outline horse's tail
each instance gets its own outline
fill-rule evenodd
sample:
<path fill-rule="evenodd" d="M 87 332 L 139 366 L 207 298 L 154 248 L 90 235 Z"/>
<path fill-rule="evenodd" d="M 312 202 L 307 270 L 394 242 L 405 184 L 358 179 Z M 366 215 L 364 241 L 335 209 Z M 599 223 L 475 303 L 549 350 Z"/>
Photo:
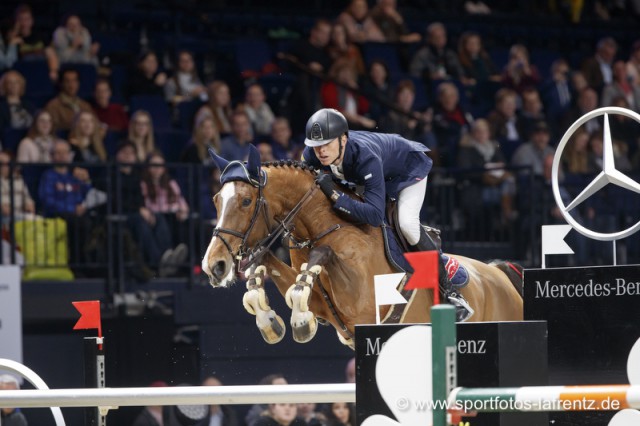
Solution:
<path fill-rule="evenodd" d="M 499 260 L 493 260 L 489 264 L 496 267 L 502 271 L 509 279 L 519 293 L 522 298 L 523 296 L 523 267 L 519 264 L 507 261 Z"/>

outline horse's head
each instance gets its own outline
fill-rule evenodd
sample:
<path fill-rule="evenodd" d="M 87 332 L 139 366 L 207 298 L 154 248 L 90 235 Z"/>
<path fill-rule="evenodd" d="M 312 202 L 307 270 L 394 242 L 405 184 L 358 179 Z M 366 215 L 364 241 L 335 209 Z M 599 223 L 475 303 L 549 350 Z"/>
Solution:
<path fill-rule="evenodd" d="M 218 219 L 212 238 L 202 262 L 202 269 L 208 276 L 213 287 L 227 287 L 235 281 L 237 270 L 243 257 L 247 254 L 247 250 L 268 233 L 268 226 L 262 193 L 262 189 L 266 182 L 266 176 L 260 167 L 259 152 L 251 145 L 249 159 L 246 165 L 239 161 L 229 162 L 218 156 L 211 150 L 209 151 L 214 161 L 222 172 L 220 180 L 223 185 L 219 193 L 215 195 L 213 200 L 218 214 Z"/>

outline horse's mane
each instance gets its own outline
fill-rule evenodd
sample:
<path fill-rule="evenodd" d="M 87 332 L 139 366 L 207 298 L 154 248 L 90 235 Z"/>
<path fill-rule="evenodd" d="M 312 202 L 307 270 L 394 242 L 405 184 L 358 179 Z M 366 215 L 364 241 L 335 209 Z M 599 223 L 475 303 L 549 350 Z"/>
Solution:
<path fill-rule="evenodd" d="M 265 162 L 261 165 L 268 168 L 271 167 L 275 168 L 282 167 L 291 167 L 305 171 L 309 172 L 312 176 L 316 176 L 318 172 L 318 169 L 315 169 L 313 166 L 303 162 L 294 160 L 279 160 L 277 161 Z"/>

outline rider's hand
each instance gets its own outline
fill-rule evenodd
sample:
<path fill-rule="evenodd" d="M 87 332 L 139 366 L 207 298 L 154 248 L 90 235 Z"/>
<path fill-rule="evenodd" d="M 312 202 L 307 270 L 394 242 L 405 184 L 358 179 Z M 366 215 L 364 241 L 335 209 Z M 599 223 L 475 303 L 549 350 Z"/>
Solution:
<path fill-rule="evenodd" d="M 334 202 L 342 195 L 334 181 L 332 175 L 327 173 L 322 173 L 316 180 L 316 182 L 322 191 L 328 198 Z"/>

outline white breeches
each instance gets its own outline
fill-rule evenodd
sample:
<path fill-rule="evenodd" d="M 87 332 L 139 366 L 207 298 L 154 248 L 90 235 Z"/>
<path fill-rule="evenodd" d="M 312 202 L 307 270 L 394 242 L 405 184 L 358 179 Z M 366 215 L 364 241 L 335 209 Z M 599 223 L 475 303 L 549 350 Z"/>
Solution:
<path fill-rule="evenodd" d="M 427 178 L 405 188 L 399 192 L 397 204 L 398 212 L 398 220 L 400 229 L 404 237 L 409 245 L 414 245 L 418 243 L 421 233 L 420 212 L 425 198 L 427 183 Z"/>

